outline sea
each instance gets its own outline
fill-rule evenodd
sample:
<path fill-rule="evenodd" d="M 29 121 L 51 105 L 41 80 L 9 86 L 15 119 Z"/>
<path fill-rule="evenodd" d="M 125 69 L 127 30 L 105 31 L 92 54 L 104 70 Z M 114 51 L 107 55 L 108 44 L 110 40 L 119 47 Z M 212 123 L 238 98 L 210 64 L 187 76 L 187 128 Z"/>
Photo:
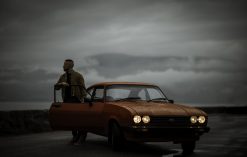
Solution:
<path fill-rule="evenodd" d="M 19 110 L 42 110 L 49 109 L 52 103 L 53 102 L 0 102 L 0 111 L 4 111 Z"/>
<path fill-rule="evenodd" d="M 49 109 L 52 103 L 52 102 L 45 101 L 43 102 L 0 102 L 0 111 L 4 111 L 19 110 L 44 110 Z M 192 103 L 174 102 L 176 103 L 190 106 L 195 107 L 238 107 L 247 106 L 246 104 L 229 104 L 225 103 L 223 104 L 216 103 L 218 104 L 210 103 Z"/>

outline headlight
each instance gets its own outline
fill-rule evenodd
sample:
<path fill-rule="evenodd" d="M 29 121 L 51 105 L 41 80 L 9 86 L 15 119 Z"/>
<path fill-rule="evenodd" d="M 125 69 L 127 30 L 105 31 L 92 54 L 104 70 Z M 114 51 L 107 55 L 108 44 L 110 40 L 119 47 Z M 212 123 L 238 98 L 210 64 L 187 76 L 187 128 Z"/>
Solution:
<path fill-rule="evenodd" d="M 204 116 L 199 116 L 199 118 L 197 119 L 199 123 L 204 123 L 206 119 L 205 118 Z"/>
<path fill-rule="evenodd" d="M 150 121 L 150 117 L 148 116 L 143 116 L 142 119 L 143 123 L 149 123 Z"/>
<path fill-rule="evenodd" d="M 136 123 L 140 123 L 142 119 L 139 115 L 135 115 L 133 119 L 134 122 Z"/>
<path fill-rule="evenodd" d="M 191 116 L 190 120 L 191 122 L 191 123 L 195 124 L 197 121 L 197 117 L 195 116 Z"/>

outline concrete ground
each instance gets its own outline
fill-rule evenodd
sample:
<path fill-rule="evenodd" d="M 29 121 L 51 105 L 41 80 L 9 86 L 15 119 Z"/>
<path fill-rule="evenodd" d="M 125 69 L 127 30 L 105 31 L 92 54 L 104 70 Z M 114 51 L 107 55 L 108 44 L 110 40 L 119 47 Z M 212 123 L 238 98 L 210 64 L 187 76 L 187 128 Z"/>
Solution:
<path fill-rule="evenodd" d="M 116 157 L 120 156 L 129 157 L 164 157 L 181 156 L 182 151 L 180 145 L 176 144 L 162 142 L 158 143 L 146 143 L 142 144 L 130 143 L 120 152 L 113 152 L 107 142 L 107 138 L 92 134 L 88 134 L 87 140 L 84 144 L 75 146 L 67 144 L 71 138 L 71 132 L 57 131 L 55 132 L 51 132 L 18 136 L 0 137 L 0 157 L 12 157 L 16 156 L 21 157 L 21 156 L 30 157 L 28 156 L 37 157 L 57 156 L 62 157 L 88 157 L 86 156 L 95 157 L 103 156 L 110 157 Z M 227 156 L 231 157 L 236 156 L 247 156 L 247 115 L 214 114 L 209 114 L 209 125 L 211 129 L 210 133 L 204 134 L 197 143 L 196 152 L 189 156 L 196 157 L 221 156 Z"/>

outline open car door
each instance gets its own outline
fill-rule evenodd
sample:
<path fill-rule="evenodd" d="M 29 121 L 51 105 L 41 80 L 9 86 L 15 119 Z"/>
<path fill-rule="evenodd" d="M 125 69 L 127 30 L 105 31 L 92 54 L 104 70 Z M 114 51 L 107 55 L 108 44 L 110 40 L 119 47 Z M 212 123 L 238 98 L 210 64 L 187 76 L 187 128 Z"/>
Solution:
<path fill-rule="evenodd" d="M 57 102 L 56 98 L 57 94 L 56 92 L 57 90 L 55 86 L 54 87 L 54 101 L 51 106 L 49 112 L 49 118 L 50 124 L 53 129 L 60 130 L 71 130 L 75 129 L 88 128 L 88 127 L 90 124 L 90 112 L 88 111 L 92 110 L 91 104 L 89 100 L 89 102 L 79 103 L 81 102 L 71 103 Z M 87 93 L 91 96 L 92 96 L 91 93 Z M 79 86 L 77 85 L 72 85 L 75 86 Z"/>
<path fill-rule="evenodd" d="M 88 112 L 91 108 L 89 103 L 70 103 L 54 102 L 51 106 L 49 113 L 49 116 L 50 124 L 53 129 L 64 130 L 68 130 L 85 128 L 89 127 L 90 123 L 90 112 Z"/>

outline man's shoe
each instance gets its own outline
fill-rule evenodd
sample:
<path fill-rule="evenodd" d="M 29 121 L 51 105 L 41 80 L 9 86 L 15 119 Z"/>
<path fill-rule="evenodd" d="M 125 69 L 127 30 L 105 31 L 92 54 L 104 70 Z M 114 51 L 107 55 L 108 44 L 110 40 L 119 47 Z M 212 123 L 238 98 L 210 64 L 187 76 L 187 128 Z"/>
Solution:
<path fill-rule="evenodd" d="M 81 142 L 77 141 L 72 144 L 76 146 L 80 145 L 80 143 Z"/>

